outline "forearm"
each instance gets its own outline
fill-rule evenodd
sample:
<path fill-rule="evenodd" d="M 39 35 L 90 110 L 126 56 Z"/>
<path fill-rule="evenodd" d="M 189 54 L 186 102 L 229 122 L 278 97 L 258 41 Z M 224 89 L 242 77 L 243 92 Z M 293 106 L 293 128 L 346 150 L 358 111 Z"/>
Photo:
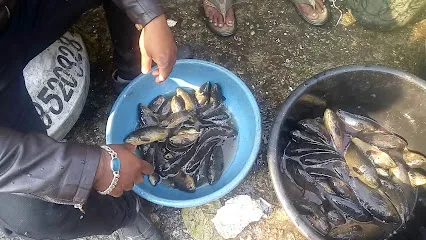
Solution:
<path fill-rule="evenodd" d="M 99 148 L 75 143 L 59 143 L 45 135 L 39 134 L 29 134 L 25 135 L 9 129 L 4 128 L 0 128 L 0 192 L 19 193 L 30 194 L 49 199 L 59 200 L 66 203 L 79 204 L 84 203 L 93 185 L 99 162 L 101 152 Z"/>

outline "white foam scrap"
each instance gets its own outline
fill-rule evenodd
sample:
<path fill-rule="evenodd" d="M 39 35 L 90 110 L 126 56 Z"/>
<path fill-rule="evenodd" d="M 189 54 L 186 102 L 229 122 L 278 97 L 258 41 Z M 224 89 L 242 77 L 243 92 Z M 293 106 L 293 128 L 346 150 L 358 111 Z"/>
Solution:
<path fill-rule="evenodd" d="M 259 206 L 264 204 L 263 200 L 261 205 L 259 201 L 253 200 L 250 196 L 246 195 L 239 195 L 225 202 L 225 205 L 218 210 L 215 216 L 212 220 L 217 231 L 222 237 L 226 239 L 235 238 L 238 234 L 242 232 L 244 228 L 250 224 L 250 223 L 259 221 L 265 214 L 264 212 L 265 206 Z"/>

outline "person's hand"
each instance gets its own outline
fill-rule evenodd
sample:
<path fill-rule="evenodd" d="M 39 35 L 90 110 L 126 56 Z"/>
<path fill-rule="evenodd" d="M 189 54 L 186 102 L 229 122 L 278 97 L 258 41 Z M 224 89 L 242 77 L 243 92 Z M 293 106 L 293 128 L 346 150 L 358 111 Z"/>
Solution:
<path fill-rule="evenodd" d="M 156 62 L 158 69 L 152 73 L 156 78 L 156 82 L 162 82 L 169 76 L 175 64 L 176 60 L 177 48 L 172 32 L 168 26 L 165 15 L 160 15 L 147 24 L 143 29 L 140 36 L 139 43 L 141 54 L 141 70 L 143 74 L 147 74 L 150 70 L 152 65 L 152 60 Z"/>
<path fill-rule="evenodd" d="M 112 191 L 109 195 L 114 197 L 118 197 L 122 195 L 124 191 L 128 191 L 132 189 L 134 185 L 143 182 L 143 178 L 144 174 L 148 175 L 153 173 L 153 167 L 147 162 L 142 160 L 132 153 L 136 150 L 136 146 L 128 144 L 119 144 L 115 145 L 107 145 L 116 152 L 120 161 L 121 165 L 120 170 L 120 177 L 117 185 Z M 106 151 L 102 149 L 101 157 L 95 178 L 94 187 L 97 191 L 102 191 L 106 190 L 111 183 L 113 178 L 113 174 L 110 165 L 111 157 Z"/>

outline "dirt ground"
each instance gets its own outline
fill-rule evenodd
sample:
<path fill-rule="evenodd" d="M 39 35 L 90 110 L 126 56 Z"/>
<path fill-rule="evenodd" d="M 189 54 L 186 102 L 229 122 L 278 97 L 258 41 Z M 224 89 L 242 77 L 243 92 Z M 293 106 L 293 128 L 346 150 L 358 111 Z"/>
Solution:
<path fill-rule="evenodd" d="M 381 33 L 365 30 L 356 24 L 347 26 L 341 24 L 334 26 L 338 17 L 338 11 L 334 10 L 331 24 L 322 28 L 312 27 L 306 24 L 297 14 L 289 1 L 252 1 L 237 5 L 238 33 L 232 38 L 218 38 L 205 27 L 199 1 L 189 0 L 177 0 L 165 2 L 168 18 L 178 22 L 172 29 L 178 43 L 193 46 L 195 58 L 209 61 L 222 65 L 239 76 L 254 93 L 262 112 L 263 139 L 261 151 L 255 165 L 243 183 L 223 199 L 239 194 L 247 194 L 255 198 L 262 197 L 274 206 L 274 211 L 270 217 L 247 227 L 236 239 L 304 239 L 282 209 L 274 193 L 267 168 L 266 151 L 269 133 L 276 111 L 285 98 L 301 83 L 315 74 L 334 67 L 350 64 L 375 64 L 398 68 L 425 78 L 425 58 L 426 20 L 408 26 L 402 29 L 388 33 Z M 91 70 L 91 83 L 89 95 L 81 117 L 67 137 L 68 140 L 97 144 L 103 144 L 105 140 L 105 130 L 108 114 L 117 96 L 113 93 L 110 75 L 114 69 L 112 61 L 112 48 L 103 10 L 99 8 L 86 13 L 74 27 L 83 37 L 90 54 Z M 161 229 L 166 239 L 192 239 L 183 223 L 180 209 L 154 206 L 151 216 Z M 348 23 L 350 19 L 345 16 L 344 23 Z"/>

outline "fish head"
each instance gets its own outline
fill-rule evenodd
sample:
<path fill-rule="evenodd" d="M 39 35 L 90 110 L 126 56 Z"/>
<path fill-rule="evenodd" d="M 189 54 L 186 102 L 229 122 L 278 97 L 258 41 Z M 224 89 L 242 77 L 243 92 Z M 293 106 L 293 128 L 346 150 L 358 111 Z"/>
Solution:
<path fill-rule="evenodd" d="M 211 88 L 210 95 L 210 102 L 214 102 L 219 103 L 224 101 L 224 98 L 222 94 L 222 90 L 219 84 L 215 83 Z"/>
<path fill-rule="evenodd" d="M 210 82 L 206 82 L 195 92 L 195 96 L 199 104 L 204 104 L 208 102 L 210 97 Z"/>
<path fill-rule="evenodd" d="M 129 143 L 133 145 L 141 145 L 147 143 L 149 143 L 150 142 L 150 138 L 143 136 L 130 136 L 124 141 L 127 143 Z"/>
<path fill-rule="evenodd" d="M 171 101 L 171 107 L 172 113 L 180 112 L 181 111 L 185 109 L 185 104 L 183 99 L 182 98 L 182 97 L 176 95 L 175 97 L 174 95 Z"/>
<path fill-rule="evenodd" d="M 179 96 L 185 93 L 185 91 L 181 88 L 177 87 L 179 88 L 176 88 L 176 95 Z"/>
<path fill-rule="evenodd" d="M 194 191 L 195 191 L 196 185 L 195 187 L 195 182 L 193 178 L 191 176 L 187 175 L 186 177 L 185 175 L 184 183 L 185 181 L 185 186 L 189 189 L 187 190 Z"/>
<path fill-rule="evenodd" d="M 155 113 L 157 113 L 166 101 L 167 100 L 163 95 L 159 95 L 151 101 L 151 103 L 147 107 Z"/>

